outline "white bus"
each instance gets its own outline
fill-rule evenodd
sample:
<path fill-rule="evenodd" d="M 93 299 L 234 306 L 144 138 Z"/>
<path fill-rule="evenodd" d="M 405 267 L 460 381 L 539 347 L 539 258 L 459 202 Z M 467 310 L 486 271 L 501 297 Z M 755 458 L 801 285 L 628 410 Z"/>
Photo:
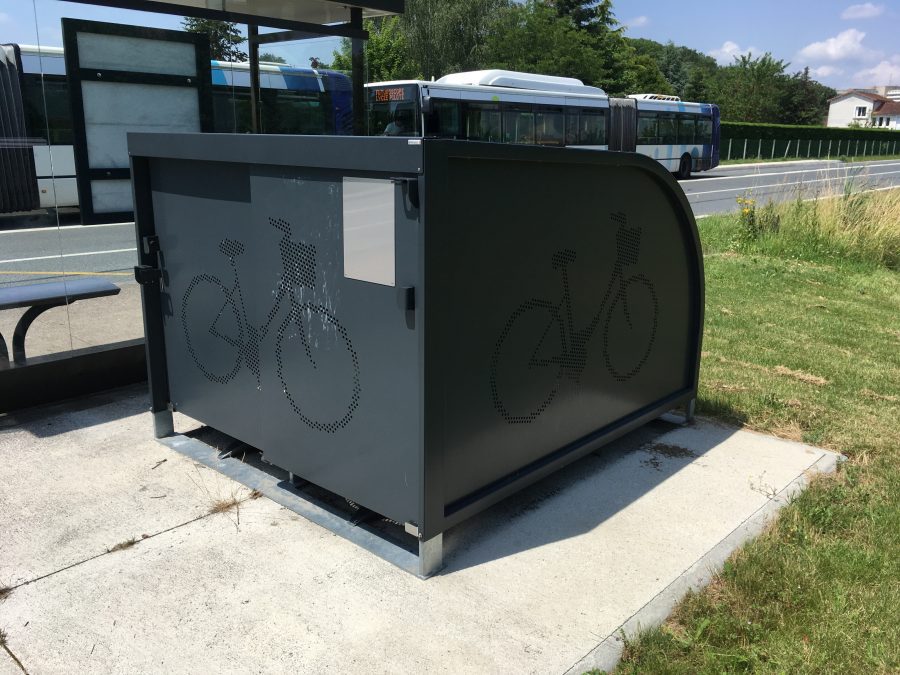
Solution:
<path fill-rule="evenodd" d="M 564 146 L 620 151 L 635 151 L 654 158 L 680 178 L 688 178 L 692 172 L 712 169 L 719 163 L 719 109 L 713 104 L 683 102 L 678 97 L 652 94 L 633 95 L 623 99 L 609 97 L 602 89 L 585 85 L 578 79 L 499 70 L 483 70 L 447 75 L 436 81 L 396 81 L 367 84 L 368 134 L 436 137 L 495 142 Z"/>

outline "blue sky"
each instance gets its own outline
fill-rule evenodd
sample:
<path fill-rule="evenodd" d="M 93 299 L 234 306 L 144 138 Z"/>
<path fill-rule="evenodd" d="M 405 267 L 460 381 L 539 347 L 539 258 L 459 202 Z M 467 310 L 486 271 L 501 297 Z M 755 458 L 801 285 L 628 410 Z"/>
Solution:
<path fill-rule="evenodd" d="M 772 52 L 775 57 L 789 61 L 791 72 L 810 66 L 817 80 L 837 88 L 900 83 L 900 0 L 861 3 L 850 0 L 757 0 L 753 3 L 723 1 L 615 0 L 615 12 L 631 37 L 644 37 L 663 42 L 672 41 L 714 56 L 722 63 L 729 63 L 736 54 Z M 179 28 L 178 17 L 131 12 L 53 0 L 0 0 L 0 42 L 38 43 L 59 46 L 61 42 L 59 19 L 63 16 L 172 28 Z M 289 45 L 272 45 L 267 50 L 283 56 L 294 64 L 305 65 L 310 55 L 328 59 L 338 42 L 326 38 Z"/>

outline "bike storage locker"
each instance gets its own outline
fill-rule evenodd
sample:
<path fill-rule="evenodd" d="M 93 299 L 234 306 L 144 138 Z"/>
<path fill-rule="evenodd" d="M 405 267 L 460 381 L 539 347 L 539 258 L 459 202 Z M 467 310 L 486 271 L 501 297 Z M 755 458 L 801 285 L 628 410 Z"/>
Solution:
<path fill-rule="evenodd" d="M 152 404 L 159 437 L 172 433 L 172 409 L 260 450 L 265 461 L 397 523 L 418 538 L 424 576 L 440 565 L 441 533 L 480 510 L 675 407 L 694 409 L 703 321 L 704 289 L 700 244 L 691 209 L 673 178 L 653 160 L 636 154 L 425 139 L 192 134 L 130 134 L 136 217 Z"/>

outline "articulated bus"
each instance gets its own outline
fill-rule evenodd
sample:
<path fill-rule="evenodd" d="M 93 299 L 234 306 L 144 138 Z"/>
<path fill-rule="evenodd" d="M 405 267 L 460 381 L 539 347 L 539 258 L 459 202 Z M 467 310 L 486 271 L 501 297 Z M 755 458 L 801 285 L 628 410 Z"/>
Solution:
<path fill-rule="evenodd" d="M 16 87 L 24 110 L 25 141 L 33 150 L 33 175 L 9 177 L 2 181 L 4 190 L 38 186 L 39 204 L 32 204 L 27 208 L 69 207 L 78 205 L 73 148 L 73 127 L 63 49 L 10 44 L 0 46 L 0 77 L 5 83 L 4 87 Z M 260 66 L 260 129 L 262 133 L 283 134 L 352 134 L 352 93 L 349 77 L 339 72 L 262 62 Z M 246 133 L 250 131 L 250 77 L 248 64 L 212 60 L 211 65 L 213 108 L 213 131 L 224 133 Z M 22 210 L 23 199 L 3 199 L 7 207 L 1 211 Z M 16 172 L 32 171 L 18 161 Z M 13 99 L 12 92 L 4 92 L 4 98 Z M 0 114 L 3 109 L 9 102 L 0 101 Z"/>
<path fill-rule="evenodd" d="M 495 142 L 563 146 L 620 151 L 635 151 L 653 158 L 680 178 L 688 178 L 692 171 L 704 171 L 717 167 L 719 160 L 719 109 L 713 104 L 683 102 L 678 97 L 653 94 L 640 94 L 621 99 L 609 97 L 602 89 L 585 85 L 578 79 L 498 70 L 484 70 L 447 75 L 435 81 L 396 81 L 367 84 L 367 122 L 369 135 L 425 136 Z"/>

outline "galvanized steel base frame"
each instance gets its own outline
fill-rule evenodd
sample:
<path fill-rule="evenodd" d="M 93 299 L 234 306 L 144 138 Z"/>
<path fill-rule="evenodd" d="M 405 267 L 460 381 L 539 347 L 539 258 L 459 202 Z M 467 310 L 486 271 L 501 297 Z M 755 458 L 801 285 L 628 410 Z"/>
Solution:
<path fill-rule="evenodd" d="M 442 533 L 427 540 L 418 540 L 418 554 L 410 551 L 334 512 L 309 497 L 294 485 L 294 477 L 289 473 L 287 480 L 280 480 L 269 473 L 232 457 L 225 456 L 216 449 L 200 440 L 184 435 L 174 433 L 173 417 L 170 411 L 153 412 L 154 433 L 163 445 L 248 487 L 261 493 L 267 498 L 408 572 L 424 579 L 438 572 L 443 566 Z"/>
<path fill-rule="evenodd" d="M 130 134 L 139 257 L 151 397 L 157 435 L 175 449 L 263 491 L 269 497 L 422 577 L 441 568 L 441 533 L 496 502 L 680 405 L 691 415 L 698 381 L 704 300 L 702 257 L 696 224 L 681 187 L 655 161 L 633 154 L 421 139 Z M 418 555 L 391 547 L 301 498 L 298 491 L 223 460 L 200 441 L 171 435 L 173 408 L 263 452 L 268 462 L 397 523 L 418 538 Z M 345 270 L 347 204 L 340 201 L 348 179 L 393 185 L 394 245 L 390 282 L 368 283 Z M 328 337 L 344 368 L 321 380 L 308 366 L 331 365 L 304 331 Z M 346 402 L 346 411 L 331 416 L 311 414 L 308 404 L 327 406 L 334 400 Z M 216 355 L 227 354 L 234 366 L 214 367 Z M 197 304 L 201 291 L 217 301 Z M 231 335 L 216 322 L 232 320 Z"/>

